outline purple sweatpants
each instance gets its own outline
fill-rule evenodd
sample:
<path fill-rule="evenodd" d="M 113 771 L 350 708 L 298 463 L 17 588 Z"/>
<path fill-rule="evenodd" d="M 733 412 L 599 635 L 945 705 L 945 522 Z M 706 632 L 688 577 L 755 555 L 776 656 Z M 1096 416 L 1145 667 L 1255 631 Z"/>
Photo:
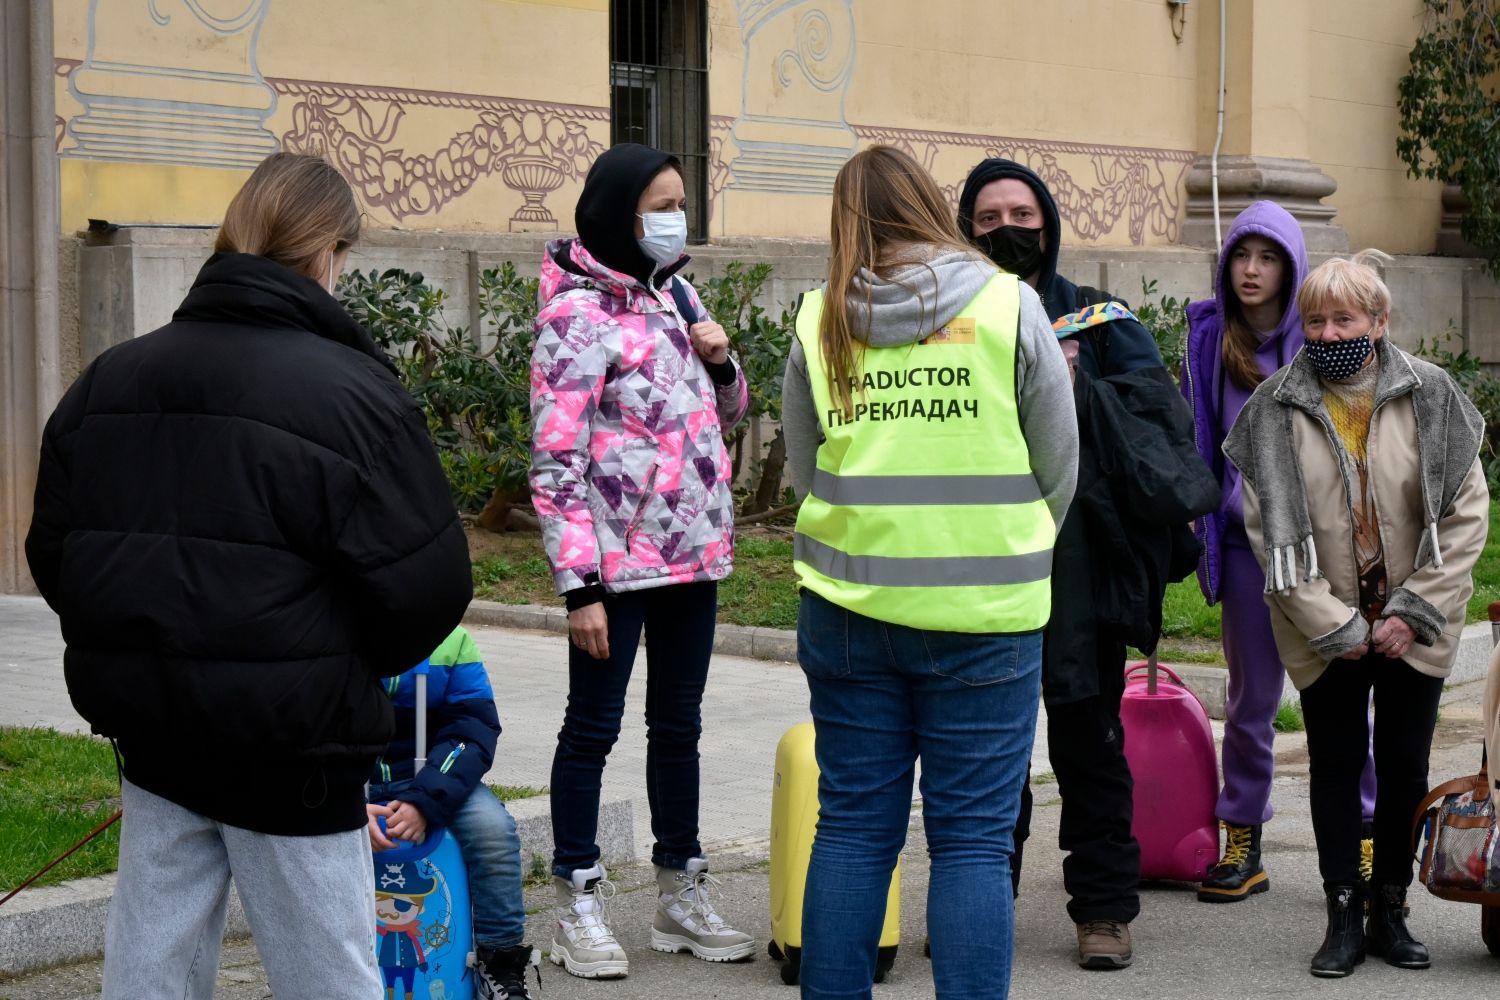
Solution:
<path fill-rule="evenodd" d="M 1260 825 L 1271 818 L 1270 792 L 1274 772 L 1273 725 L 1286 677 L 1274 640 L 1264 594 L 1265 576 L 1242 531 L 1228 530 L 1222 549 L 1221 577 L 1222 642 L 1228 666 L 1228 683 L 1225 730 L 1222 748 L 1223 786 L 1216 810 L 1217 818 L 1238 826 Z M 1368 822 L 1374 815 L 1376 781 L 1372 754 L 1361 776 L 1362 815 Z"/>

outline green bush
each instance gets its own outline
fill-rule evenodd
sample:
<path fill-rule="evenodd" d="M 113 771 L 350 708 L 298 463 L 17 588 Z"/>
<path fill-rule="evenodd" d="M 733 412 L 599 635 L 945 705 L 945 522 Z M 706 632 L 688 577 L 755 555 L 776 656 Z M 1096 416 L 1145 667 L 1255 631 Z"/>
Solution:
<path fill-rule="evenodd" d="M 393 269 L 345 274 L 339 285 L 339 299 L 396 363 L 405 385 L 423 407 L 458 509 L 476 513 L 492 503 L 522 500 L 527 494 L 526 476 L 530 461 L 529 368 L 532 321 L 535 315 L 537 279 L 518 276 L 512 263 L 480 274 L 478 307 L 481 323 L 479 331 L 449 324 L 442 311 L 447 294 L 428 284 L 421 273 Z"/>
<path fill-rule="evenodd" d="M 699 283 L 689 276 L 710 314 L 724 328 L 746 376 L 749 390 L 749 409 L 745 420 L 725 436 L 731 452 L 735 482 L 739 482 L 748 455 L 753 484 L 739 505 L 742 516 L 767 511 L 780 500 L 789 501 L 781 487 L 785 461 L 785 440 L 780 425 L 783 374 L 794 331 L 795 315 L 787 308 L 774 320 L 754 301 L 770 278 L 772 268 L 766 262 L 749 265 L 738 261 L 727 264 L 724 275 Z M 774 436 L 757 450 L 751 437 L 756 417 L 777 422 Z"/>
<path fill-rule="evenodd" d="M 529 411 L 530 357 L 538 298 L 538 279 L 520 276 L 509 262 L 479 274 L 477 302 L 478 330 L 450 323 L 443 313 L 448 293 L 429 284 L 422 273 L 395 269 L 346 273 L 338 287 L 339 299 L 397 365 L 403 382 L 422 406 L 456 505 L 462 511 L 480 514 L 480 524 L 500 530 L 511 505 L 529 507 L 528 475 L 532 436 Z M 770 265 L 731 262 L 722 277 L 711 278 L 697 286 L 710 314 L 724 327 L 748 379 L 751 416 L 780 421 L 782 371 L 792 335 L 793 317 L 786 310 L 774 321 L 754 301 L 770 278 Z M 755 483 L 741 503 L 743 513 L 758 513 L 783 498 L 781 482 L 786 450 L 779 426 L 772 440 L 755 450 L 748 419 L 726 434 L 737 477 L 748 460 Z"/>
<path fill-rule="evenodd" d="M 1131 310 L 1154 337 L 1165 366 L 1175 380 L 1180 381 L 1182 361 L 1185 355 L 1188 330 L 1186 311 L 1188 302 L 1172 296 L 1158 295 L 1158 283 L 1154 280 L 1142 279 L 1142 301 Z"/>

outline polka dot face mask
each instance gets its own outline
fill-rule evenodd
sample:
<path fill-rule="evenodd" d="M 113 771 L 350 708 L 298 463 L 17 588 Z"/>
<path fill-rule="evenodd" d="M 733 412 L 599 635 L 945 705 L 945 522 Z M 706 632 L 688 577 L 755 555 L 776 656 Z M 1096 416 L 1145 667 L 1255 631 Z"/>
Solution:
<path fill-rule="evenodd" d="M 1372 342 L 1369 334 L 1343 341 L 1306 341 L 1304 348 L 1311 362 L 1321 378 L 1330 381 L 1341 381 L 1349 378 L 1361 369 L 1372 349 Z"/>

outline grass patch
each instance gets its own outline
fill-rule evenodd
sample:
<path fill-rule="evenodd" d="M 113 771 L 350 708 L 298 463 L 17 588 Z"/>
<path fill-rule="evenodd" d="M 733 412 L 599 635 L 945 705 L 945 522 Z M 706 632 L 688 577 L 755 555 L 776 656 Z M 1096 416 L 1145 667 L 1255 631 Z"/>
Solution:
<path fill-rule="evenodd" d="M 788 538 L 746 535 L 736 540 L 734 572 L 719 585 L 719 621 L 740 625 L 795 629 L 799 604 L 795 574 L 792 564 L 792 541 Z"/>
<path fill-rule="evenodd" d="M 487 783 L 487 787 L 502 801 L 513 801 L 546 795 L 549 790 L 545 787 L 541 787 L 525 785 L 509 785 L 493 783 Z"/>
<path fill-rule="evenodd" d="M 110 817 L 119 807 L 119 785 L 113 753 L 108 744 L 94 738 L 35 728 L 0 727 L 0 844 L 0 891 L 12 889 Z M 119 824 L 115 824 L 33 885 L 51 885 L 67 880 L 103 874 L 116 870 L 118 860 Z"/>
<path fill-rule="evenodd" d="M 1305 731 L 1305 724 L 1300 704 L 1283 701 L 1279 706 L 1273 722 L 1273 729 L 1280 733 L 1292 733 Z"/>
<path fill-rule="evenodd" d="M 1474 593 L 1467 607 L 1466 622 L 1471 623 L 1487 620 L 1487 609 L 1491 602 L 1500 601 L 1500 502 L 1492 502 L 1490 509 L 1489 530 L 1485 547 L 1481 556 L 1473 571 Z"/>

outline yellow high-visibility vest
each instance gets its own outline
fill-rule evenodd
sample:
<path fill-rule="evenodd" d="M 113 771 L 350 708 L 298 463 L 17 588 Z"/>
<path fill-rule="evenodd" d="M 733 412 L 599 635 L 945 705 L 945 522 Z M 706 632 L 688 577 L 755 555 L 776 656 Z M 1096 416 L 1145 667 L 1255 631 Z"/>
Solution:
<path fill-rule="evenodd" d="M 956 317 L 919 343 L 860 350 L 852 380 L 853 411 L 844 412 L 829 384 L 819 342 L 822 291 L 806 294 L 795 322 L 824 439 L 817 452 L 814 480 L 796 521 L 794 556 L 800 584 L 839 606 L 874 619 L 929 630 L 971 633 L 1018 633 L 1044 628 L 1050 616 L 1050 576 L 1055 526 L 1035 480 L 1018 415 L 1015 381 L 1020 296 L 1016 277 L 998 273 Z"/>

